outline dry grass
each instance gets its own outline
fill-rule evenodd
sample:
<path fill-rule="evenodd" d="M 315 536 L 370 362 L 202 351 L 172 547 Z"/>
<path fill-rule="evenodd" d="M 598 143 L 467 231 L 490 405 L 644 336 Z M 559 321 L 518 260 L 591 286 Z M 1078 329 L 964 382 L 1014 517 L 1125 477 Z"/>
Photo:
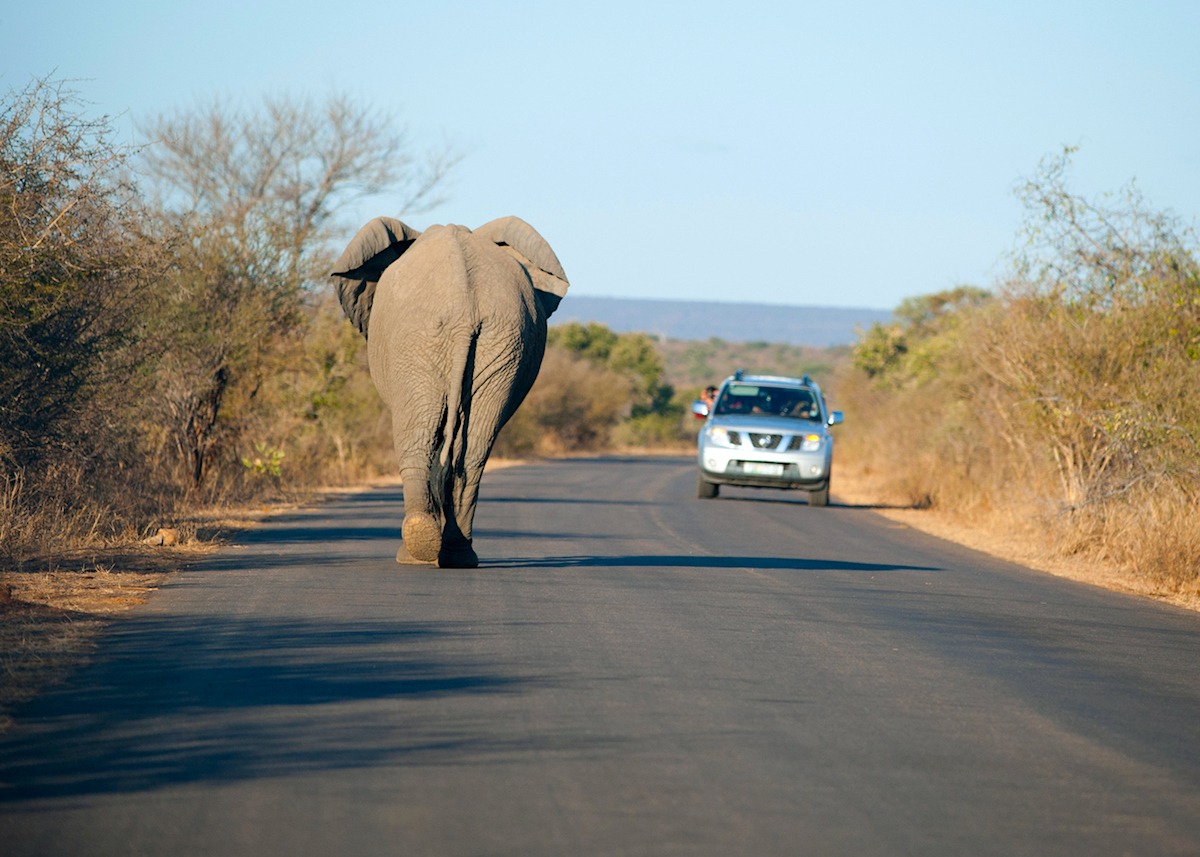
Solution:
<path fill-rule="evenodd" d="M 834 492 L 843 501 L 859 505 L 876 506 L 883 516 L 921 531 L 1042 572 L 1096 586 L 1158 600 L 1200 612 L 1200 588 L 1178 586 L 1130 565 L 1126 557 L 1106 556 L 1085 552 L 1065 555 L 1053 535 L 1032 516 L 1018 514 L 1011 509 L 1001 510 L 978 508 L 968 513 L 955 513 L 933 508 L 917 508 L 889 486 L 885 477 L 844 461 L 839 466 Z M 1194 525 L 1181 533 L 1195 533 Z"/>
<path fill-rule="evenodd" d="M 40 558 L 39 562 L 20 571 L 0 571 L 0 733 L 7 729 L 11 710 L 86 661 L 95 639 L 112 618 L 140 603 L 179 566 L 179 555 L 188 549 L 171 549 L 156 556 L 132 547 L 84 554 Z"/>
<path fill-rule="evenodd" d="M 45 687 L 55 684 L 86 660 L 94 640 L 103 628 L 106 621 L 94 616 L 36 604 L 0 602 L 0 724 L 0 735 L 11 726 L 11 712 L 15 707 L 32 698 Z"/>
<path fill-rule="evenodd" d="M 101 632 L 115 618 L 139 604 L 184 566 L 215 551 L 229 533 L 251 526 L 268 514 L 295 508 L 295 502 L 226 509 L 201 510 L 176 523 L 182 541 L 173 547 L 152 547 L 130 540 L 66 549 L 48 548 L 17 566 L 0 567 L 0 734 L 10 727 L 12 710 L 45 688 L 56 683 L 87 661 Z"/>

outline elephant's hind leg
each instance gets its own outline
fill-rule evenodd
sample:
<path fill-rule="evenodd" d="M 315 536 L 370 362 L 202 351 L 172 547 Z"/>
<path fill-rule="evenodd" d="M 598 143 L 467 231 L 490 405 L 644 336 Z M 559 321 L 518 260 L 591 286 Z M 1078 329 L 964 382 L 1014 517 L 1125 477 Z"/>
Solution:
<path fill-rule="evenodd" d="M 472 531 L 474 515 L 480 482 L 485 463 L 474 449 L 470 451 L 465 469 L 447 482 L 446 495 L 449 500 L 444 507 L 445 523 L 442 548 L 438 558 L 438 565 L 443 568 L 477 568 L 480 562 L 472 544 Z"/>
<path fill-rule="evenodd" d="M 479 559 L 471 544 L 470 540 L 448 540 L 442 548 L 438 556 L 438 565 L 442 568 L 477 568 L 479 564 Z"/>
<path fill-rule="evenodd" d="M 474 472 L 467 474 L 451 472 L 447 476 L 444 493 L 447 500 L 443 508 L 445 520 L 441 548 L 438 558 L 438 565 L 442 568 L 477 568 L 479 564 L 478 557 L 473 548 L 470 533 L 470 519 L 466 522 L 465 532 L 459 517 L 463 509 L 462 500 L 464 489 L 472 490 L 472 497 L 478 490 L 479 474 Z M 472 509 L 468 514 L 473 519 L 473 500 Z"/>
<path fill-rule="evenodd" d="M 435 468 L 436 442 L 444 429 L 445 419 L 444 401 L 436 398 L 432 401 L 421 400 L 402 410 L 392 406 L 394 440 L 404 488 L 404 518 L 402 526 L 403 545 L 396 556 L 398 563 L 435 563 L 442 547 L 441 497 L 431 490 L 431 469 Z"/>
<path fill-rule="evenodd" d="M 401 470 L 404 483 L 405 514 L 402 526 L 402 544 L 395 559 L 402 564 L 435 563 L 442 548 L 442 524 L 429 494 L 427 472 L 412 468 Z"/>

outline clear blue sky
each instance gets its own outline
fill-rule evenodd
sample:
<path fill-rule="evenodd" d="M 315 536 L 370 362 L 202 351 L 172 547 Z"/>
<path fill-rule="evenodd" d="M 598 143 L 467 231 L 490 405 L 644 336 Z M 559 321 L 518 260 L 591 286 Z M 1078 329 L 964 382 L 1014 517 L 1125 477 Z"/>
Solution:
<path fill-rule="evenodd" d="M 577 294 L 890 308 L 904 298 L 966 283 L 989 286 L 1002 276 L 1022 215 L 1012 189 L 1046 155 L 1077 144 L 1073 186 L 1089 197 L 1136 181 L 1150 202 L 1195 224 L 1200 204 L 1200 2 L 1018 0 L 930 2 L 606 2 L 445 0 L 420 4 L 278 0 L 114 0 L 88 3 L 24 0 L 0 11 L 0 89 L 21 89 L 33 75 L 69 78 L 97 112 L 123 116 L 126 123 L 220 98 L 252 105 L 265 94 L 326 95 L 340 91 L 395 114 L 421 149 L 447 141 L 465 154 L 444 206 L 410 221 L 478 224 L 507 213 L 525 217 L 554 245 Z M 357 217 L 396 213 L 380 203 Z"/>

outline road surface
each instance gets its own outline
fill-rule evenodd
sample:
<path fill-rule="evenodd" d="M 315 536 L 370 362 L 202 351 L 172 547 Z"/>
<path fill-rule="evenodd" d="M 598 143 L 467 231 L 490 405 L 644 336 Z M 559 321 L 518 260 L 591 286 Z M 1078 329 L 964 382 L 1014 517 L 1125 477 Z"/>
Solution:
<path fill-rule="evenodd" d="M 271 521 L 178 578 L 106 635 L 93 663 L 25 709 L 0 749 L 0 850 L 5 855 L 737 855 L 1147 855 L 1200 853 L 1200 620 L 1194 613 L 1037 574 L 916 532 L 859 507 L 808 508 L 806 495 L 724 488 L 718 500 L 696 500 L 694 465 L 685 458 L 609 458 L 532 464 L 488 473 L 476 524 L 477 571 L 395 566 L 401 490 L 383 488 Z"/>

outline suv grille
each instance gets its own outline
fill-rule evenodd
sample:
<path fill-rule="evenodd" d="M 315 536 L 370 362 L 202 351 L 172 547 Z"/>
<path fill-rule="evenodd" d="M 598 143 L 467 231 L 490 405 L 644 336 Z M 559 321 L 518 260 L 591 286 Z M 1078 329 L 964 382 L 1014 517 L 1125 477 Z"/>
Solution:
<path fill-rule="evenodd" d="M 749 435 L 752 446 L 757 449 L 775 449 L 780 443 L 783 436 L 779 434 L 769 434 L 755 433 L 751 432 Z"/>

